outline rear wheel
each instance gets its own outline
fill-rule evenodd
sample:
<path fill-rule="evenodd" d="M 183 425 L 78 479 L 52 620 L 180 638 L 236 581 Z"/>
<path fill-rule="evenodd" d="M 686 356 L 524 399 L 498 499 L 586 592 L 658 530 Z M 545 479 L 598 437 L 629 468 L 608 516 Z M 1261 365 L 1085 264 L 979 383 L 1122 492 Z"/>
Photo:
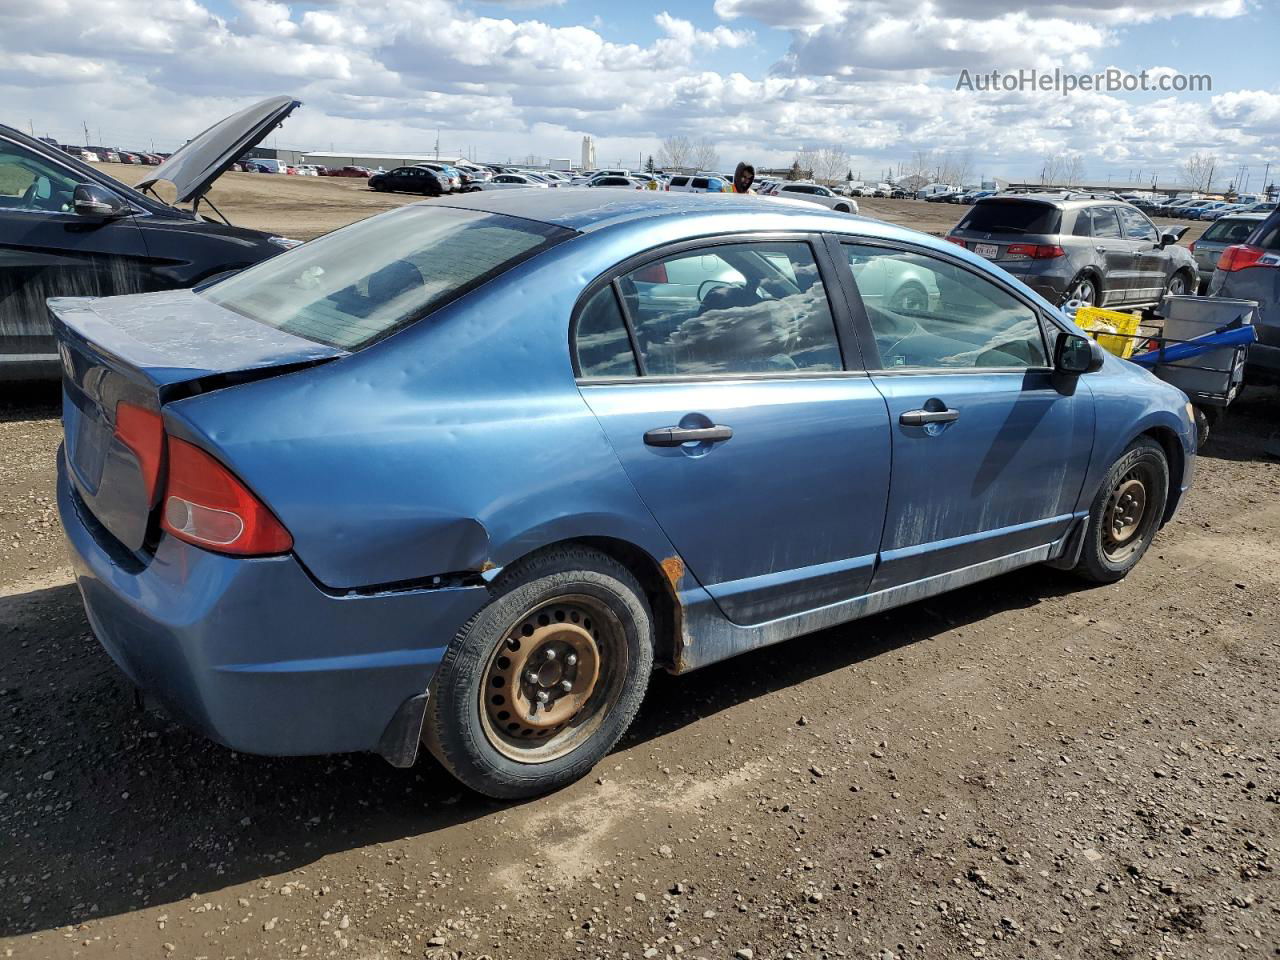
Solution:
<path fill-rule="evenodd" d="M 1064 302 L 1076 300 L 1087 306 L 1096 306 L 1100 300 L 1099 288 L 1095 279 L 1089 274 L 1081 274 L 1074 279 L 1068 288 Z"/>
<path fill-rule="evenodd" d="M 584 548 L 566 547 L 535 555 L 507 570 L 492 587 L 493 598 L 457 635 L 446 652 L 432 686 L 423 738 L 427 747 L 452 774 L 475 791 L 497 798 L 528 797 L 558 788 L 581 778 L 611 749 L 633 720 L 646 688 L 653 661 L 652 620 L 644 592 L 628 570 L 609 557 Z"/>
<path fill-rule="evenodd" d="M 1082 552 L 1073 572 L 1095 582 L 1110 583 L 1122 579 L 1138 562 L 1149 547 L 1160 524 L 1168 498 L 1169 474 L 1167 458 L 1161 446 L 1149 437 L 1139 437 L 1113 465 L 1099 489 L 1090 510 Z"/>

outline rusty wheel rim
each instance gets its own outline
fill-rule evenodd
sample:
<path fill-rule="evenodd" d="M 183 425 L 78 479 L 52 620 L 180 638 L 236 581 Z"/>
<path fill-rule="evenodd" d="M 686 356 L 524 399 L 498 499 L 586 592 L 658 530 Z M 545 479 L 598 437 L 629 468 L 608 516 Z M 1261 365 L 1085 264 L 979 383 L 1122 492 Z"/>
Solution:
<path fill-rule="evenodd" d="M 515 621 L 491 653 L 480 692 L 481 725 L 491 746 L 506 757 L 524 763 L 544 763 L 566 755 L 594 733 L 620 695 L 627 659 L 625 632 L 617 616 L 598 599 L 575 594 L 540 604 Z"/>
<path fill-rule="evenodd" d="M 1103 547 L 1105 555 L 1113 562 L 1123 562 L 1141 546 L 1148 499 L 1148 490 L 1145 476 L 1138 468 L 1123 476 L 1112 492 L 1104 517 L 1103 532 Z"/>

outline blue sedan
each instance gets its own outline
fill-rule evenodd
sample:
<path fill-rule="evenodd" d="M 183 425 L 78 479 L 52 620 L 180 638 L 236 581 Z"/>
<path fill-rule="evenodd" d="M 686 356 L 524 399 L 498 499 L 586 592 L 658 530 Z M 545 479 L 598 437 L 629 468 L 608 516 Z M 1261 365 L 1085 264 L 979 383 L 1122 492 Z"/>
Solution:
<path fill-rule="evenodd" d="M 655 665 L 677 673 L 1034 564 L 1047 563 L 1101 583 L 1123 578 L 1178 508 L 1194 473 L 1195 431 L 1185 395 L 1131 364 L 1103 353 L 1053 306 L 984 259 L 923 233 L 771 198 L 531 189 L 410 205 L 348 227 L 195 291 L 51 300 L 63 368 L 65 443 L 59 459 L 58 502 L 90 624 L 123 672 L 193 727 L 235 750 L 280 755 L 372 750 L 405 767 L 423 744 L 462 782 L 496 798 L 534 795 L 580 778 L 611 749 L 635 716 Z"/>

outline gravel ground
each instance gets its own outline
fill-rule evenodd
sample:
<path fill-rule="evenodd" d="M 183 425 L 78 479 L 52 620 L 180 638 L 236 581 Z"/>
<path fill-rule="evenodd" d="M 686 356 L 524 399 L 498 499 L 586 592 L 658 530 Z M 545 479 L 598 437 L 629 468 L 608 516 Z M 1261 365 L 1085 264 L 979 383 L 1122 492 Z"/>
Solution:
<path fill-rule="evenodd" d="M 1280 956 L 1280 892 L 1272 860 L 1280 821 L 1280 468 L 1260 451 L 1277 430 L 1280 394 L 1247 392 L 1206 449 L 1189 503 L 1126 582 L 1091 590 L 1062 574 L 1037 568 L 755 653 L 680 678 L 657 674 L 635 727 L 593 776 L 553 796 L 511 805 L 481 799 L 460 789 L 427 757 L 405 772 L 366 755 L 276 760 L 231 753 L 136 705 L 131 690 L 90 635 L 63 557 L 52 491 L 58 428 L 55 389 L 0 390 L 0 837 L 0 950 L 12 957 L 284 958 L 737 958 L 1200 958 Z"/>

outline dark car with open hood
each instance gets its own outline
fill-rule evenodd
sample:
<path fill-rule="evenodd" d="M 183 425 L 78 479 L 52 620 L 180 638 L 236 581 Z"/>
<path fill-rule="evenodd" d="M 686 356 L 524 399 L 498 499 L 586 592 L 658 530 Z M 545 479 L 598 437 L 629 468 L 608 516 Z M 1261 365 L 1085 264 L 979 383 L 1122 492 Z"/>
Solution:
<path fill-rule="evenodd" d="M 176 151 L 133 188 L 54 147 L 0 124 L 0 381 L 59 377 L 60 367 L 45 301 L 58 296 L 107 296 L 190 287 L 210 277 L 243 268 L 296 245 L 296 241 L 206 218 L 200 212 L 201 201 L 216 212 L 206 195 L 212 183 L 242 155 L 257 144 L 301 104 L 287 95 L 262 101 L 220 121 Z M 189 204 L 189 210 L 162 201 L 153 188 L 162 180 L 175 187 L 174 204 Z"/>

